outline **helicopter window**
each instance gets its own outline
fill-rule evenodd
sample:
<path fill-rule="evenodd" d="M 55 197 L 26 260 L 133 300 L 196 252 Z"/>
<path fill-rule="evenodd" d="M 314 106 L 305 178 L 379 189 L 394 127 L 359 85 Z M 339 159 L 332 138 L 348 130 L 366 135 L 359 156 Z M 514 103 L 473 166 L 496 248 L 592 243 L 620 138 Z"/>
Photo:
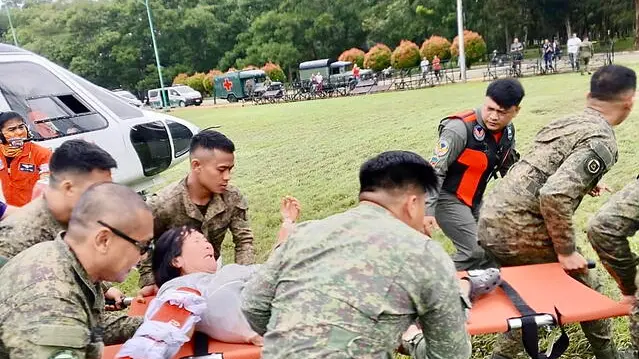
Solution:
<path fill-rule="evenodd" d="M 35 141 L 61 137 L 71 134 L 93 131 L 107 127 L 108 123 L 103 117 L 84 104 L 79 96 L 59 78 L 43 66 L 30 62 L 11 62 L 9 63 L 0 63 L 0 91 L 4 100 L 10 109 L 23 115 L 27 121 Z"/>
<path fill-rule="evenodd" d="M 192 131 L 187 127 L 181 124 L 171 120 L 166 120 L 171 136 L 173 140 L 174 148 L 174 157 L 179 157 L 188 152 L 190 147 L 190 142 L 193 135 Z"/>
<path fill-rule="evenodd" d="M 145 176 L 153 176 L 163 171 L 169 167 L 172 161 L 171 154 L 169 137 L 165 125 L 160 121 L 154 121 L 154 122 L 137 125 L 131 129 L 130 137 L 134 148 L 138 155 L 143 166 L 143 171 Z"/>
<path fill-rule="evenodd" d="M 125 120 L 143 117 L 145 115 L 139 109 L 113 93 L 86 80 L 74 74 L 72 74 L 75 79 L 101 102 L 107 107 L 120 119 Z"/>

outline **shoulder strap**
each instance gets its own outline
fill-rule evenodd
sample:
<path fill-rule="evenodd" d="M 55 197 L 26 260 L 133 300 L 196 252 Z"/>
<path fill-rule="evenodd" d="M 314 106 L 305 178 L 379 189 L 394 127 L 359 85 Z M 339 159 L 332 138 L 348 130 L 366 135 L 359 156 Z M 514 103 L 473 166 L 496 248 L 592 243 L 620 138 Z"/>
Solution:
<path fill-rule="evenodd" d="M 476 120 L 478 118 L 477 117 L 474 110 L 466 110 L 446 117 L 441 120 L 438 129 L 438 134 L 440 134 L 444 127 L 444 122 L 448 120 L 454 119 L 458 119 L 463 121 L 465 123 L 471 122 Z"/>

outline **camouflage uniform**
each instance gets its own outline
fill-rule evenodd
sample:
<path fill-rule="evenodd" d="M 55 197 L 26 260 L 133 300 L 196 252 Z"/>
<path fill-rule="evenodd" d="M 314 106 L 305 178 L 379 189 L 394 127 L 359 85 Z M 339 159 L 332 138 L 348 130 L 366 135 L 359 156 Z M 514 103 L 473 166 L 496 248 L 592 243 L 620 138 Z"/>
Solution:
<path fill-rule="evenodd" d="M 248 217 L 248 204 L 245 198 L 236 187 L 229 185 L 223 195 L 215 194 L 209 203 L 204 216 L 198 207 L 189 199 L 185 178 L 177 183 L 163 189 L 149 198 L 147 202 L 152 209 L 154 217 L 154 234 L 156 239 L 167 230 L 176 227 L 187 225 L 193 226 L 199 229 L 214 247 L 216 260 L 221 255 L 221 246 L 226 234 L 227 230 L 231 231 L 235 245 L 235 263 L 247 265 L 254 263 L 253 236 Z M 153 284 L 154 280 L 150 260 L 150 255 L 140 265 L 140 287 Z"/>
<path fill-rule="evenodd" d="M 91 283 L 87 273 L 65 242 L 59 239 L 38 244 L 19 254 L 0 270 L 0 349 L 0 357 L 25 358 L 54 358 L 59 354 L 68 354 L 67 358 L 100 358 L 104 346 L 101 331 L 101 316 L 104 306 L 104 300 L 99 284 Z"/>
<path fill-rule="evenodd" d="M 45 198 L 38 198 L 21 208 L 12 215 L 8 217 L 0 223 L 0 256 L 7 258 L 12 258 L 24 250 L 40 242 L 53 240 L 65 227 L 56 220 L 48 209 Z"/>
<path fill-rule="evenodd" d="M 509 173 L 484 200 L 477 228 L 480 243 L 499 265 L 509 266 L 557 262 L 557 254 L 568 255 L 577 250 L 572 217 L 584 196 L 594 188 L 602 176 L 616 163 L 618 154 L 615 136 L 612 128 L 599 112 L 587 108 L 584 112 L 553 122 L 541 129 L 535 138 L 532 151 L 512 167 Z M 614 358 L 616 350 L 611 339 L 611 325 L 609 319 L 580 323 L 598 359 Z M 496 343 L 495 352 L 505 357 L 513 358 L 522 348 L 521 341 L 511 334 Z M 593 272 L 586 275 L 575 275 L 576 279 L 596 290 L 600 289 Z"/>
<path fill-rule="evenodd" d="M 634 235 L 639 228 L 639 178 L 626 185 L 621 191 L 614 194 L 599 211 L 589 224 L 588 239 L 598 254 L 604 266 L 616 281 L 619 287 L 624 295 L 635 295 L 639 301 L 639 294 L 636 282 L 637 276 L 637 264 L 639 264 L 639 258 L 631 251 L 628 238 Z M 630 318 L 631 334 L 635 348 L 639 348 L 639 309 L 635 304 Z"/>
<path fill-rule="evenodd" d="M 44 198 L 38 198 L 21 208 L 5 220 L 0 223 L 0 257 L 11 259 L 23 251 L 41 242 L 53 241 L 66 227 L 57 221 L 50 211 Z M 104 312 L 105 336 L 111 343 L 121 343 L 127 340 L 143 322 L 141 318 L 127 316 L 121 312 Z M 103 294 L 113 286 L 110 282 L 100 282 Z M 0 268 L 5 264 L 0 262 Z"/>
<path fill-rule="evenodd" d="M 365 203 L 355 208 L 320 221 L 312 221 L 299 224 L 294 234 L 276 251 L 247 284 L 243 291 L 242 309 L 253 329 L 264 337 L 263 358 L 305 357 L 310 358 L 393 358 L 393 351 L 399 347 L 401 334 L 418 319 L 425 334 L 411 351 L 417 358 L 469 358 L 471 349 L 460 298 L 460 289 L 452 261 L 440 245 L 393 217 L 386 209 Z"/>

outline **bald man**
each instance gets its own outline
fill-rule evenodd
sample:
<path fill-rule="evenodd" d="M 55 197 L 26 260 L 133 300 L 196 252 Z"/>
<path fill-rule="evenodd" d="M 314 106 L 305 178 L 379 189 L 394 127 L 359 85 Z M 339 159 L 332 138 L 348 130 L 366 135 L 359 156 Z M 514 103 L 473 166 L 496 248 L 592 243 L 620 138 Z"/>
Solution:
<path fill-rule="evenodd" d="M 194 227 L 201 231 L 214 248 L 216 260 L 219 260 L 222 244 L 226 234 L 230 229 L 235 245 L 235 263 L 246 265 L 254 263 L 253 235 L 248 218 L 248 203 L 238 188 L 229 184 L 234 163 L 235 144 L 221 132 L 206 130 L 197 134 L 192 138 L 190 146 L 190 172 L 187 177 L 153 195 L 148 201 L 154 215 L 154 235 L 156 239 L 169 229 L 186 225 Z M 140 296 L 154 295 L 157 291 L 151 268 L 150 260 L 145 260 L 140 267 Z"/>
<path fill-rule="evenodd" d="M 69 359 L 76 358 L 100 358 L 104 345 L 110 345 L 109 333 L 103 331 L 104 298 L 100 286 L 101 281 L 123 282 L 131 270 L 150 249 L 153 232 L 153 216 L 146 204 L 134 191 L 122 185 L 110 183 L 92 185 L 80 198 L 72 212 L 67 231 L 62 233 L 53 241 L 42 242 L 27 249 L 11 259 L 0 271 L 0 357 Z"/>

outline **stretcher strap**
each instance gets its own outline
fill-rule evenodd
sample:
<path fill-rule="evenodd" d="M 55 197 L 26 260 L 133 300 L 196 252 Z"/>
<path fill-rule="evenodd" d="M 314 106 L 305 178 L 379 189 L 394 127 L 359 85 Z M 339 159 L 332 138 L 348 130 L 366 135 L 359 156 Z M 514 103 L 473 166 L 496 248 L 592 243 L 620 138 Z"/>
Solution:
<path fill-rule="evenodd" d="M 560 337 L 556 342 L 552 343 L 549 349 L 546 353 L 539 352 L 539 344 L 538 325 L 536 319 L 540 314 L 533 310 L 512 286 L 504 280 L 502 280 L 501 287 L 516 308 L 522 315 L 521 319 L 522 341 L 526 353 L 533 359 L 557 359 L 566 351 L 569 345 L 569 338 L 562 325 L 561 320 L 561 315 L 556 307 L 554 308 L 556 315 L 555 321 L 559 327 L 562 333 Z"/>
<path fill-rule="evenodd" d="M 209 336 L 204 333 L 197 331 L 193 334 L 193 339 L 194 355 L 196 357 L 205 356 L 210 354 L 208 350 Z"/>

